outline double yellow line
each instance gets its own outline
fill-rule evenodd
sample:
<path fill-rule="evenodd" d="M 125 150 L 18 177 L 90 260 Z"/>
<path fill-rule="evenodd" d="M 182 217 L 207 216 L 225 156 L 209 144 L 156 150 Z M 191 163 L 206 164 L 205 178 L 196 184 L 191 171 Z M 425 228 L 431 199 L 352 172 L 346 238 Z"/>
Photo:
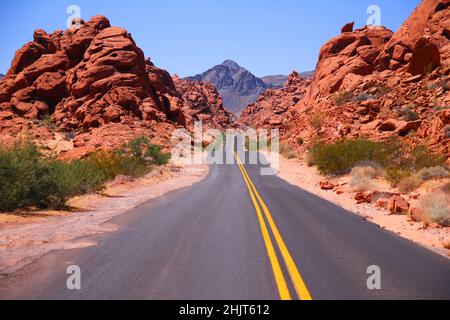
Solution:
<path fill-rule="evenodd" d="M 273 235 L 276 243 L 280 251 L 292 282 L 299 299 L 304 300 L 313 300 L 306 285 L 282 237 L 277 227 L 267 206 L 256 189 L 243 164 L 238 155 L 234 152 L 235 157 L 249 192 L 252 201 L 256 211 L 261 231 L 272 268 L 281 300 L 291 300 L 292 298 L 290 293 L 284 276 L 266 223 L 264 217 L 266 218 Z M 263 217 L 262 211 L 265 213 Z"/>

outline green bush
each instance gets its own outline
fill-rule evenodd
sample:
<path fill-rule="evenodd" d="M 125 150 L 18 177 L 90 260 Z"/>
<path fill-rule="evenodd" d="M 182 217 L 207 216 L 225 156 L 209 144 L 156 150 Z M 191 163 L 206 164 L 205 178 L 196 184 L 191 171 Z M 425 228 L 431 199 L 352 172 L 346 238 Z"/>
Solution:
<path fill-rule="evenodd" d="M 29 196 L 36 179 L 36 174 L 39 168 L 39 153 L 35 145 L 27 143 L 18 143 L 9 149 L 0 148 L 0 210 L 12 210 L 18 207 L 29 205 L 30 200 Z"/>
<path fill-rule="evenodd" d="M 74 196 L 101 190 L 106 182 L 121 174 L 133 177 L 140 177 L 151 170 L 152 165 L 160 165 L 168 163 L 171 155 L 163 153 L 161 147 L 151 144 L 146 137 L 140 137 L 123 146 L 123 148 L 113 153 L 100 152 L 92 154 L 86 158 L 68 163 L 43 156 L 34 144 L 29 142 L 16 143 L 12 148 L 0 148 L 0 211 L 9 211 L 23 207 L 31 207 L 61 209 L 66 205 L 68 199 Z"/>
<path fill-rule="evenodd" d="M 381 163 L 385 161 L 386 156 L 383 144 L 363 139 L 356 139 L 354 140 L 342 140 L 332 144 L 318 144 L 312 147 L 310 151 L 313 163 L 317 165 L 320 172 L 325 175 L 330 175 L 347 174 L 359 163 L 363 161 L 373 161 L 377 163 Z"/>
<path fill-rule="evenodd" d="M 310 163 L 316 165 L 321 173 L 325 175 L 337 175 L 349 173 L 355 166 L 373 162 L 386 172 L 385 176 L 392 185 L 397 186 L 404 179 L 425 168 L 444 166 L 445 160 L 442 156 L 436 155 L 427 148 L 423 146 L 419 146 L 411 150 L 396 138 L 392 138 L 384 142 L 375 142 L 360 138 L 361 139 L 343 140 L 330 144 L 319 143 L 313 146 L 310 151 Z"/>

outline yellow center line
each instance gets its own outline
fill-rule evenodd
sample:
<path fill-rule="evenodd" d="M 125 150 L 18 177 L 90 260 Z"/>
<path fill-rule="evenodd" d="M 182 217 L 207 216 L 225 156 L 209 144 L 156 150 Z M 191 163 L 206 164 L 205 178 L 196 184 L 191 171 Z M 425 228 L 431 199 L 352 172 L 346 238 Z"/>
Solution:
<path fill-rule="evenodd" d="M 266 248 L 272 268 L 275 279 L 276 284 L 278 289 L 281 300 L 291 300 L 291 297 L 277 256 L 265 222 L 260 208 L 253 192 L 250 184 L 246 177 L 242 167 L 239 164 L 239 168 L 241 172 L 248 189 L 251 199 L 255 208 L 260 226 L 261 231 Z"/>
<path fill-rule="evenodd" d="M 301 300 L 312 300 L 312 297 L 287 247 L 280 233 L 268 208 L 253 183 L 241 161 L 238 155 L 235 152 L 235 156 L 241 169 L 241 171 L 250 185 L 252 190 L 253 191 L 262 207 L 270 227 L 272 231 L 277 244 L 281 252 L 283 258 L 296 291 L 298 295 Z"/>

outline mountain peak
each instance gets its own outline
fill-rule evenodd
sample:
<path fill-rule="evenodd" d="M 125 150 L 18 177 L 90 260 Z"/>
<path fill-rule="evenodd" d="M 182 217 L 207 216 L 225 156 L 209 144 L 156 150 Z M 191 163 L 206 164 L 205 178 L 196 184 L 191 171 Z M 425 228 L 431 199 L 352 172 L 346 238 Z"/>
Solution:
<path fill-rule="evenodd" d="M 241 69 L 242 67 L 238 65 L 235 61 L 228 59 L 226 60 L 220 65 L 232 68 L 236 68 L 237 70 L 237 68 Z"/>
<path fill-rule="evenodd" d="M 269 87 L 268 85 L 244 68 L 240 66 L 233 60 L 226 60 L 221 64 L 216 66 L 201 74 L 187 78 L 193 80 L 199 80 L 203 82 L 208 82 L 214 84 L 221 95 L 223 99 L 225 107 L 230 111 L 236 114 L 240 114 L 243 109 L 248 105 L 256 101 L 260 94 Z"/>

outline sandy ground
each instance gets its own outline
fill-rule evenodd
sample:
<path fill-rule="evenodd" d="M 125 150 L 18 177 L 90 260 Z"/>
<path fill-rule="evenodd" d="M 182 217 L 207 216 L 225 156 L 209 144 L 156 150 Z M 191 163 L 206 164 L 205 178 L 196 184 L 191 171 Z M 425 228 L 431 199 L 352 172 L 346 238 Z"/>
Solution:
<path fill-rule="evenodd" d="M 291 184 L 302 188 L 365 218 L 365 219 L 378 225 L 382 228 L 388 230 L 438 253 L 446 257 L 450 258 L 450 251 L 444 248 L 443 243 L 445 239 L 450 239 L 450 228 L 424 228 L 423 223 L 408 221 L 407 217 L 403 215 L 391 215 L 387 210 L 379 209 L 370 204 L 364 204 L 358 205 L 355 199 L 355 192 L 347 185 L 351 178 L 347 176 L 331 179 L 326 179 L 320 175 L 316 168 L 307 166 L 302 160 L 294 159 L 286 159 L 280 156 L 280 169 L 279 176 Z M 333 191 L 325 191 L 320 188 L 319 183 L 324 180 L 327 180 L 342 186 L 340 189 L 343 193 L 339 195 Z M 381 179 L 377 179 L 372 182 L 371 189 L 384 192 L 394 192 L 387 183 Z M 427 192 L 423 189 L 417 192 Z"/>
<path fill-rule="evenodd" d="M 131 181 L 125 177 L 119 177 L 108 185 L 102 194 L 92 194 L 72 199 L 69 204 L 74 209 L 69 212 L 44 211 L 36 212 L 19 212 L 11 214 L 0 214 L 0 277 L 14 272 L 49 252 L 55 250 L 79 248 L 92 246 L 97 243 L 80 239 L 90 235 L 116 231 L 117 226 L 106 223 L 117 215 L 123 214 L 145 202 L 175 190 L 188 187 L 203 179 L 208 174 L 208 166 L 180 166 L 170 165 L 165 167 L 156 169 L 142 179 Z"/>

